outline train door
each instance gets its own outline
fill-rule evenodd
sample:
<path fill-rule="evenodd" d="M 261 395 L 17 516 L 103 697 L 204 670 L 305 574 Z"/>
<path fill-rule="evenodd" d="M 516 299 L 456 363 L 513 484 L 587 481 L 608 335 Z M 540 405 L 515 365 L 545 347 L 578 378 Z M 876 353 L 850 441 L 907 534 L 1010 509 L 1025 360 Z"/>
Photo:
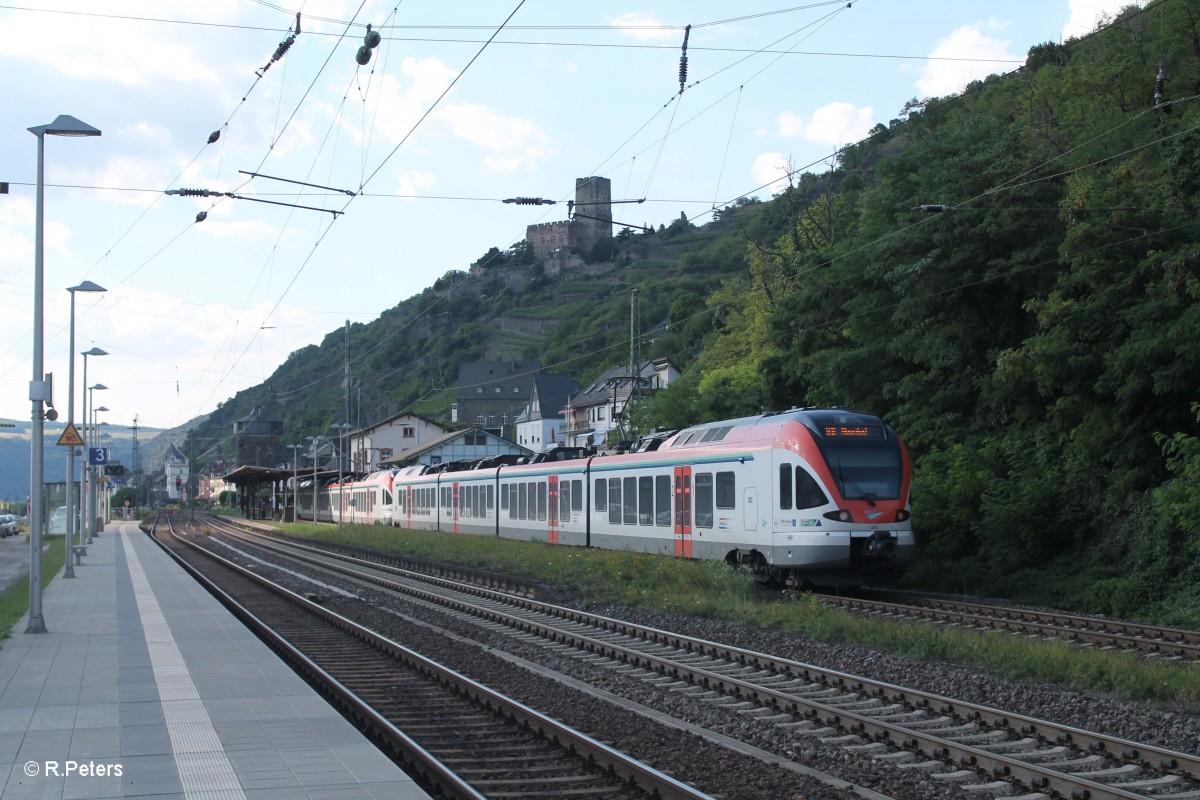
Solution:
<path fill-rule="evenodd" d="M 744 527 L 746 531 L 756 531 L 758 519 L 757 488 L 749 487 L 744 490 Z"/>
<path fill-rule="evenodd" d="M 547 517 L 548 523 L 547 542 L 556 545 L 559 541 L 559 495 L 558 476 L 552 475 L 548 477 L 548 500 Z"/>
<path fill-rule="evenodd" d="M 459 512 L 461 508 L 460 499 L 461 485 L 457 482 L 453 482 L 451 486 L 451 501 L 452 533 L 460 533 L 459 520 L 460 516 Z"/>
<path fill-rule="evenodd" d="M 674 555 L 692 558 L 692 470 L 690 466 L 674 467 Z"/>

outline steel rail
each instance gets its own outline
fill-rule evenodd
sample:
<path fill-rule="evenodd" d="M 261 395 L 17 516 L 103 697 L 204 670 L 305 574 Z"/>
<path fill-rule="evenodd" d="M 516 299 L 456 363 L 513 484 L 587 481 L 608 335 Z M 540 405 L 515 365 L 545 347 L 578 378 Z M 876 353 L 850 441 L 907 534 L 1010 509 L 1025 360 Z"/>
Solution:
<path fill-rule="evenodd" d="M 661 800 L 714 800 L 712 797 L 628 755 L 465 676 L 324 607 L 184 538 L 184 543 L 247 578 L 286 598 L 291 603 L 337 627 L 347 631 L 402 661 L 437 677 L 443 683 L 454 685 L 465 695 L 487 707 L 495 709 L 566 748 Z"/>
<path fill-rule="evenodd" d="M 652 642 L 761 669 L 768 669 L 813 683 L 955 715 L 990 727 L 1015 729 L 1026 735 L 1039 735 L 1057 743 L 1068 743 L 1093 753 L 1109 753 L 1131 761 L 1155 764 L 1163 771 L 1181 773 L 1195 780 L 1200 776 L 1200 757 L 914 690 L 722 644 L 701 640 L 472 586 L 342 554 L 331 554 L 313 546 L 290 542 L 276 551 L 297 559 L 286 548 L 302 549 L 320 557 L 310 563 L 393 589 L 418 594 L 424 599 L 593 652 L 604 652 L 623 661 L 742 698 L 749 698 L 778 710 L 795 713 L 908 749 L 919 749 L 937 758 L 953 759 L 963 766 L 984 769 L 996 777 L 1013 776 L 1035 790 L 1053 790 L 1069 795 L 1083 793 L 1092 798 L 1131 798 L 1148 796 L 999 753 L 992 752 L 825 703 L 682 664 L 668 658 L 607 642 L 496 609 L 480 610 L 472 602 L 456 600 L 434 592 L 391 584 L 385 579 L 361 575 L 352 568 L 333 565 L 324 560 L 330 558 L 432 584 L 538 614 L 551 615 L 603 629 L 638 636 Z"/>

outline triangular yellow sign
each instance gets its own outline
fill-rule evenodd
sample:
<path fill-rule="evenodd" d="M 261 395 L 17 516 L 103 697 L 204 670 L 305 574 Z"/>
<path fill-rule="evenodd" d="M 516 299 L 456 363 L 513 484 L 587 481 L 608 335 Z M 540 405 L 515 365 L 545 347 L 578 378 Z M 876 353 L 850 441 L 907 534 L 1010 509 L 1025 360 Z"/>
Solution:
<path fill-rule="evenodd" d="M 57 446 L 68 446 L 75 447 L 84 445 L 84 440 L 72 422 L 69 422 L 57 442 Z"/>

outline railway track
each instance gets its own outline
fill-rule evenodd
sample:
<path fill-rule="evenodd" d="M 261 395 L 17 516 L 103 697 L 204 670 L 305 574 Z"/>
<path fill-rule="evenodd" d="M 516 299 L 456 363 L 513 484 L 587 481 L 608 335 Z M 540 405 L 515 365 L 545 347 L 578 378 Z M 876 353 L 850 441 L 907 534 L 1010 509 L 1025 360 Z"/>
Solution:
<path fill-rule="evenodd" d="M 1074 615 L 1058 612 L 1033 610 L 979 603 L 906 595 L 899 599 L 874 599 L 821 594 L 820 599 L 824 604 L 874 616 L 896 619 L 926 621 L 978 630 L 1000 630 L 1033 637 L 1059 639 L 1088 647 L 1135 651 L 1148 657 L 1200 661 L 1200 632 Z"/>
<path fill-rule="evenodd" d="M 277 556 L 326 570 L 474 618 L 480 625 L 513 630 L 551 650 L 735 712 L 787 731 L 797 741 L 840 747 L 857 756 L 928 773 L 935 782 L 955 783 L 996 796 L 1036 795 L 1081 798 L 1143 798 L 1169 795 L 1176 800 L 1200 797 L 1200 757 L 842 673 L 791 660 L 636 625 L 477 586 L 470 586 L 298 543 L 260 542 L 256 545 L 273 551 Z"/>
<path fill-rule="evenodd" d="M 388 749 L 419 779 L 445 797 L 457 799 L 563 797 L 620 800 L 713 800 L 709 796 L 481 684 L 443 666 L 237 564 L 176 536 L 168 519 L 151 530 L 159 544 L 239 616 Z"/>

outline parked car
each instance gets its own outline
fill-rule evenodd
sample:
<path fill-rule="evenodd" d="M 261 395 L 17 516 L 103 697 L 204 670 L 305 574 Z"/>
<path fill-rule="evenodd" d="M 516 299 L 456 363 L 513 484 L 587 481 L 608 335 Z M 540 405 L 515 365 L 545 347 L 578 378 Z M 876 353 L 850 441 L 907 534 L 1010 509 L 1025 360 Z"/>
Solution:
<path fill-rule="evenodd" d="M 16 535 L 19 533 L 18 520 L 16 516 L 11 514 L 0 515 L 0 533 L 5 537 Z"/>
<path fill-rule="evenodd" d="M 49 533 L 54 534 L 67 534 L 67 525 L 68 511 L 66 506 L 59 506 L 53 513 L 50 519 L 49 528 Z"/>

